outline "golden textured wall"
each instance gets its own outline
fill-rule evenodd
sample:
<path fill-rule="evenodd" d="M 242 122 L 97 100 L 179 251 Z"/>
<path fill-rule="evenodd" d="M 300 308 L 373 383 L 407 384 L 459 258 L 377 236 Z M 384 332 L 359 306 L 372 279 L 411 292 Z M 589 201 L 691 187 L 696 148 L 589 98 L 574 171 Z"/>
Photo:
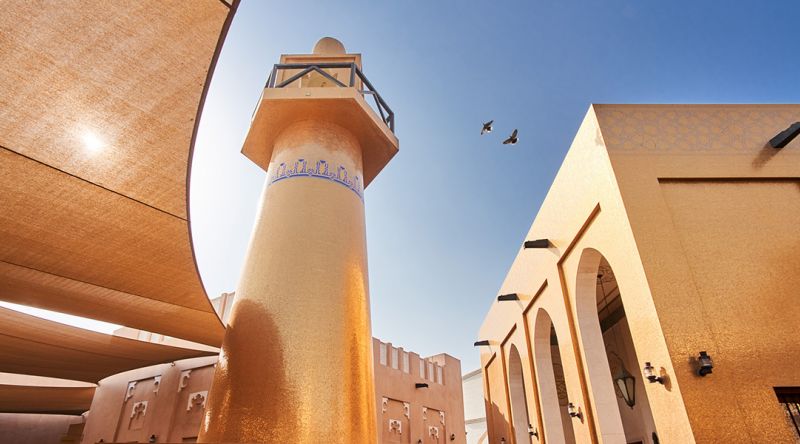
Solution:
<path fill-rule="evenodd" d="M 595 275 L 601 258 L 608 259 L 618 281 L 639 369 L 630 369 L 638 379 L 645 361 L 650 361 L 667 379 L 666 384 L 644 385 L 661 442 L 794 442 L 796 437 L 771 388 L 778 385 L 800 386 L 800 375 L 794 365 L 799 342 L 781 333 L 800 313 L 791 299 L 798 282 L 798 235 L 790 223 L 798 219 L 800 163 L 797 140 L 779 152 L 765 145 L 768 140 L 800 116 L 800 105 L 647 106 L 595 105 L 590 109 L 526 239 L 549 238 L 550 249 L 520 250 L 498 294 L 517 292 L 522 297 L 520 302 L 494 302 L 480 331 L 479 338 L 492 340 L 492 346 L 480 348 L 483 365 L 506 356 L 512 342 L 521 351 L 526 386 L 528 395 L 530 419 L 558 442 L 553 415 L 539 413 L 547 401 L 540 396 L 548 382 L 535 359 L 538 312 L 547 311 L 558 335 L 568 398 L 582 409 L 585 419 L 570 422 L 578 442 L 625 442 L 622 423 L 616 410 L 607 359 L 592 317 Z M 507 379 L 490 371 L 487 385 L 492 407 L 499 409 L 500 421 L 489 418 L 490 434 L 496 438 L 511 435 L 506 399 L 496 400 L 508 385 Z M 695 375 L 694 357 L 703 349 L 715 357 L 715 373 L 703 379 Z"/>
<path fill-rule="evenodd" d="M 659 317 L 670 352 L 695 437 L 698 442 L 734 442 L 795 443 L 798 438 L 774 392 L 774 386 L 800 386 L 800 371 L 795 364 L 800 353 L 800 340 L 788 333 L 800 317 L 800 307 L 795 303 L 800 276 L 800 235 L 794 225 L 800 218 L 800 140 L 778 151 L 766 145 L 768 140 L 800 117 L 799 105 L 727 105 L 677 106 L 599 107 L 599 119 L 619 183 Z M 704 378 L 695 375 L 695 358 L 700 350 L 708 351 L 715 360 L 714 373 Z"/>

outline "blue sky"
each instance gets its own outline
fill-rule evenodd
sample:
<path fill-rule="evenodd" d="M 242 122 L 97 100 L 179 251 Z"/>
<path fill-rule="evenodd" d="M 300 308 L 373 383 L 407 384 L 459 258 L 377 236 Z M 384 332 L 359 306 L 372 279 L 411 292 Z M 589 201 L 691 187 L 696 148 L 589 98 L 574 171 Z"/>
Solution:
<path fill-rule="evenodd" d="M 192 173 L 191 213 L 200 270 L 210 296 L 235 289 L 266 174 L 239 153 L 253 111 L 269 71 L 282 53 L 307 53 L 321 36 L 336 36 L 350 52 L 363 53 L 364 72 L 396 113 L 400 152 L 365 192 L 373 335 L 424 355 L 446 352 L 461 359 L 464 373 L 480 365 L 473 346 L 477 331 L 590 103 L 800 103 L 800 60 L 796 54 L 800 2 L 668 1 L 416 1 L 288 2 L 243 0 L 225 43 L 203 113 Z M 512 148 L 499 143 L 514 128 L 519 128 L 521 142 Z M 495 119 L 495 133 L 478 137 L 482 121 Z"/>

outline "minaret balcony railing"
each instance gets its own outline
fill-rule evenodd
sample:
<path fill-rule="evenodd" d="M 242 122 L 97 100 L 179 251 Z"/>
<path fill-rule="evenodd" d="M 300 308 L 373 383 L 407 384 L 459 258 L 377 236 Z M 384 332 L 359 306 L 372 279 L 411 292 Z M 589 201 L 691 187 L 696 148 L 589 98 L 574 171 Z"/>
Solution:
<path fill-rule="evenodd" d="M 333 87 L 356 88 L 362 96 L 372 95 L 375 103 L 375 109 L 383 121 L 391 131 L 395 132 L 395 119 L 394 114 L 384 100 L 355 63 L 294 63 L 290 64 L 275 64 L 267 81 L 265 88 L 284 88 L 301 81 L 301 88 L 303 78 L 315 72 L 331 82 Z M 348 83 L 344 83 L 335 76 L 330 74 L 326 69 L 346 69 L 349 75 Z M 300 71 L 277 84 L 279 72 L 284 70 Z"/>

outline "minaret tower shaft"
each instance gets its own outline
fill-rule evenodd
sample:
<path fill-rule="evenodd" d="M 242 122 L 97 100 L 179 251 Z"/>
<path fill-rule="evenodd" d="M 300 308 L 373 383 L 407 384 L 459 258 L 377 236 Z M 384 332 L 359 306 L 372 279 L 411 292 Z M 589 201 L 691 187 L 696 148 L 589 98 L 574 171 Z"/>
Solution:
<path fill-rule="evenodd" d="M 319 443 L 368 443 L 377 440 L 365 230 L 363 190 L 398 151 L 398 141 L 393 133 L 394 115 L 362 73 L 360 54 L 347 54 L 339 41 L 325 37 L 316 44 L 312 55 L 283 55 L 271 73 L 241 152 L 268 172 L 265 187 L 221 353 L 199 437 L 200 442 Z"/>

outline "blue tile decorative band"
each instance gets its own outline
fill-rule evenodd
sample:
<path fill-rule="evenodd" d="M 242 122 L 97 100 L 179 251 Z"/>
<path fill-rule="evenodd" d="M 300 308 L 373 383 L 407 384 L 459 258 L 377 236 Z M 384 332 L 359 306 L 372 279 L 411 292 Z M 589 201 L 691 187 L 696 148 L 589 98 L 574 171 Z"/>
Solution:
<path fill-rule="evenodd" d="M 351 176 L 346 167 L 340 165 L 334 169 L 330 168 L 328 160 L 318 160 L 314 167 L 310 168 L 307 161 L 303 157 L 294 162 L 293 167 L 289 167 L 286 162 L 282 162 L 272 171 L 268 177 L 268 184 L 271 185 L 276 182 L 291 178 L 308 177 L 324 179 L 337 183 L 349 189 L 353 192 L 363 201 L 363 183 L 361 177 L 354 175 Z"/>

